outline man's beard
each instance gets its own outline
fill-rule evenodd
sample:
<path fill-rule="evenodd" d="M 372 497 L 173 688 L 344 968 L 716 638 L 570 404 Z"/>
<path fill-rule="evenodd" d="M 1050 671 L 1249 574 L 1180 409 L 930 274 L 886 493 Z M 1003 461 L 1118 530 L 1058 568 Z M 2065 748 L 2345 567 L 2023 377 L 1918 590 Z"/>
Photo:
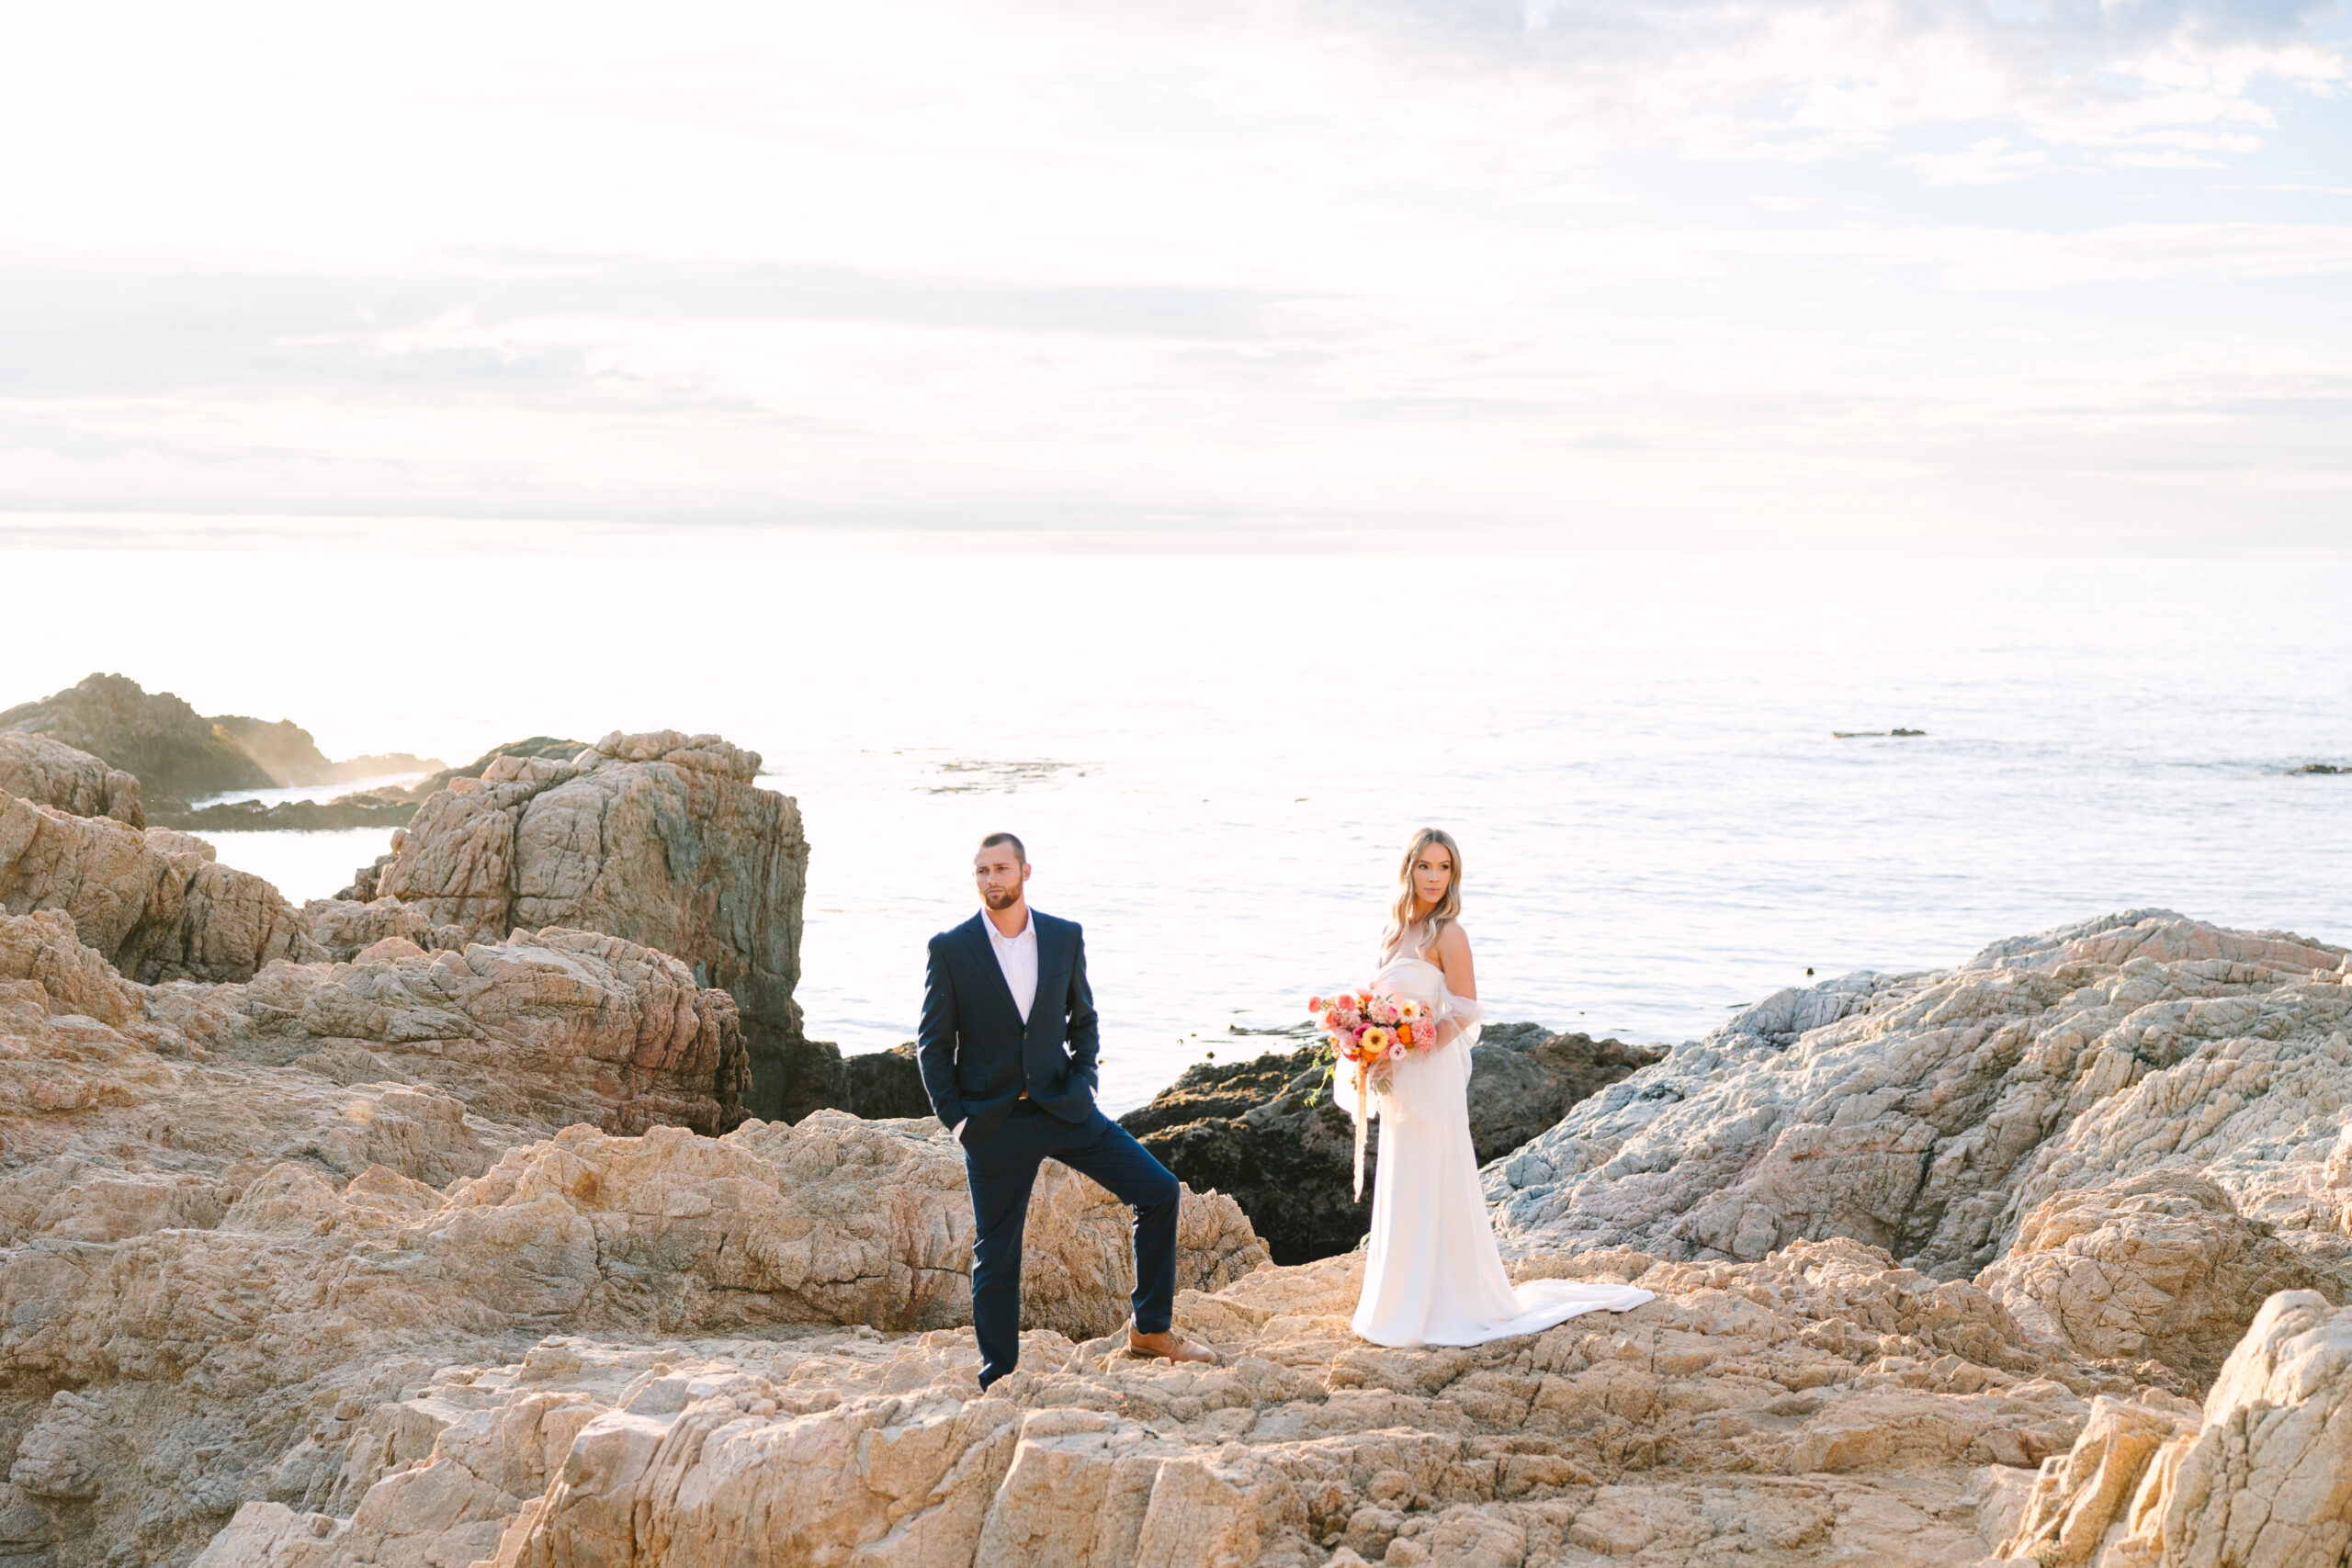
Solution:
<path fill-rule="evenodd" d="M 1019 897 L 1018 890 L 992 886 L 982 893 L 984 903 L 989 910 L 1000 911 L 1009 908 Z"/>

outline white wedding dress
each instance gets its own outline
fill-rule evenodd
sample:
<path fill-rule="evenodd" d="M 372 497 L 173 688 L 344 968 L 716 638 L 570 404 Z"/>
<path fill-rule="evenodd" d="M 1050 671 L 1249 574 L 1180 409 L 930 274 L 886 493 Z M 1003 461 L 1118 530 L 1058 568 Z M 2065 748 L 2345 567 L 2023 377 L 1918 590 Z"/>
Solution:
<path fill-rule="evenodd" d="M 1595 1309 L 1625 1312 L 1654 1299 L 1652 1292 L 1626 1285 L 1544 1280 L 1512 1287 L 1500 1260 L 1477 1176 L 1465 1099 L 1480 1010 L 1476 1000 L 1452 997 L 1438 965 L 1416 957 L 1389 958 L 1374 978 L 1371 989 L 1430 1005 L 1440 1021 L 1450 1020 L 1462 1031 L 1442 1046 L 1410 1052 L 1396 1061 L 1386 1090 L 1374 1086 L 1370 1108 L 1356 1107 L 1353 1075 L 1343 1065 L 1336 1085 L 1340 1107 L 1358 1116 L 1369 1110 L 1380 1119 L 1367 1272 L 1351 1327 L 1363 1339 L 1387 1347 L 1465 1346 L 1539 1331 Z"/>

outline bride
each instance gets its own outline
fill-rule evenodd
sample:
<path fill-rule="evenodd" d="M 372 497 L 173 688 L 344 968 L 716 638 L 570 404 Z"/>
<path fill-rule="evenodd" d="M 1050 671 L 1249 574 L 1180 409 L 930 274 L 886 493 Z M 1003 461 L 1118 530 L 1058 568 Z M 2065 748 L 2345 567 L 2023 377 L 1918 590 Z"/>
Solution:
<path fill-rule="evenodd" d="M 1372 1106 L 1357 1105 L 1352 1074 L 1337 1074 L 1338 1102 L 1353 1115 L 1377 1114 L 1380 1127 L 1367 1269 L 1352 1327 L 1362 1338 L 1387 1347 L 1464 1346 L 1536 1332 L 1593 1309 L 1624 1312 L 1654 1299 L 1651 1292 L 1624 1285 L 1542 1280 L 1513 1288 L 1502 1266 L 1476 1174 L 1465 1099 L 1480 1015 L 1468 937 L 1459 923 L 1461 855 L 1452 836 L 1425 827 L 1407 848 L 1372 990 L 1427 1005 L 1438 1022 L 1437 1043 L 1394 1059 L 1385 1083 L 1374 1082 Z"/>

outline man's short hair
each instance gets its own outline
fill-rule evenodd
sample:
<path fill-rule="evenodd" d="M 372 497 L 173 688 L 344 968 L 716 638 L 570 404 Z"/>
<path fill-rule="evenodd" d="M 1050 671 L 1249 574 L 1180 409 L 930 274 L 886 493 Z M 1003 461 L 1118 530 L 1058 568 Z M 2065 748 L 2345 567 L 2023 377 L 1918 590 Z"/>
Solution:
<path fill-rule="evenodd" d="M 1018 863 L 1024 865 L 1028 864 L 1024 847 L 1022 840 L 1013 833 L 999 831 L 989 834 L 981 840 L 979 848 L 983 850 L 1000 845 L 1010 845 L 1014 851 Z"/>

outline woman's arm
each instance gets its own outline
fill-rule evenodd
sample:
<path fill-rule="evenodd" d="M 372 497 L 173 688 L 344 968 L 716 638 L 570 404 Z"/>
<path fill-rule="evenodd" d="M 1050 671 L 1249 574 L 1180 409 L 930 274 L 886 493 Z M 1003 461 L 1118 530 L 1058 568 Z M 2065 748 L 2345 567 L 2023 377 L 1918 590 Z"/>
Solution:
<path fill-rule="evenodd" d="M 1436 944 L 1435 959 L 1443 973 L 1447 990 L 1455 998 L 1474 1001 L 1476 997 L 1476 980 L 1469 939 L 1458 921 L 1445 926 Z M 1449 1020 L 1440 1025 L 1438 1043 L 1442 1044 L 1463 1032 L 1460 1025 Z"/>

